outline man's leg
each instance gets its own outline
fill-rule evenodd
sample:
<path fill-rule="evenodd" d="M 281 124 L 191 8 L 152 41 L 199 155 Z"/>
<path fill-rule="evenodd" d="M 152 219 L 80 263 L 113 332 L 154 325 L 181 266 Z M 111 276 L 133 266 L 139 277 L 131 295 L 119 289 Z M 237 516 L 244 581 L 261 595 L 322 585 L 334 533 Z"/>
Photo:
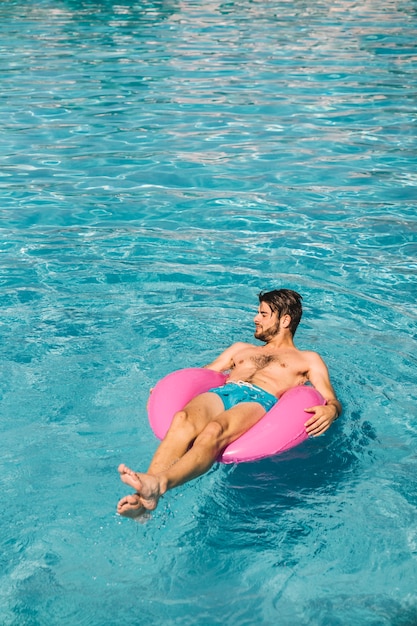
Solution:
<path fill-rule="evenodd" d="M 169 429 L 163 440 L 158 447 L 146 473 L 156 475 L 168 469 L 186 453 L 198 435 L 216 415 L 224 411 L 223 401 L 215 394 L 208 392 L 198 396 L 190 401 L 183 410 L 175 414 Z M 129 517 L 138 517 L 147 511 L 142 504 L 138 494 L 127 495 L 119 501 L 117 511 L 122 515 Z M 124 465 L 119 465 L 119 472 L 122 481 L 136 488 L 126 479 L 126 475 L 135 474 Z"/>
<path fill-rule="evenodd" d="M 179 460 L 188 450 L 196 438 L 213 418 L 225 410 L 222 400 L 214 393 L 208 392 L 199 395 L 190 401 L 183 410 L 176 413 L 173 419 L 168 431 L 163 440 L 158 447 L 146 473 L 156 475 L 166 470 Z"/>
<path fill-rule="evenodd" d="M 230 443 L 239 437 L 258 421 L 265 413 L 264 407 L 257 403 L 242 403 L 230 409 L 221 413 L 208 423 L 195 439 L 193 444 L 179 460 L 166 469 L 157 474 L 142 474 L 134 472 L 125 466 L 119 468 L 122 481 L 134 488 L 137 492 L 136 496 L 144 509 L 151 510 L 155 509 L 161 496 L 167 491 L 199 476 L 208 471 L 215 461 L 222 450 Z M 135 517 L 121 501 L 118 508 L 119 514 Z"/>

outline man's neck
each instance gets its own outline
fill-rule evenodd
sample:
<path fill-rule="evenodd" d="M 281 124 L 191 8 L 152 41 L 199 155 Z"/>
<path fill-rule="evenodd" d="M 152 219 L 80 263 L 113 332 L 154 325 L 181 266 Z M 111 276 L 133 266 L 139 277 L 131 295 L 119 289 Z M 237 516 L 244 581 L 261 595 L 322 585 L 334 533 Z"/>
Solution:
<path fill-rule="evenodd" d="M 295 344 L 294 344 L 292 335 L 288 333 L 278 333 L 262 347 L 269 348 L 277 349 L 288 348 L 295 348 Z"/>

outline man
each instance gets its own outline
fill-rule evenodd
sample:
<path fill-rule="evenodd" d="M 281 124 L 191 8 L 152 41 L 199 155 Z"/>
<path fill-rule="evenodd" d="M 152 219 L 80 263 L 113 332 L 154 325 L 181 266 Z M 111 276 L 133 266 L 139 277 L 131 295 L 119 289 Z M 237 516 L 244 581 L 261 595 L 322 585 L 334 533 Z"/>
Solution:
<path fill-rule="evenodd" d="M 159 446 L 146 473 L 136 473 L 124 465 L 119 466 L 120 479 L 135 490 L 135 494 L 126 496 L 119 501 L 117 510 L 120 515 L 132 518 L 138 517 L 147 511 L 155 509 L 161 496 L 167 491 L 201 475 L 209 470 L 222 450 L 260 420 L 287 389 L 309 382 L 320 392 L 327 402 L 325 406 L 314 406 L 305 410 L 313 415 L 305 424 L 309 436 L 318 436 L 325 432 L 342 411 L 330 381 L 327 366 L 316 352 L 298 350 L 294 345 L 293 337 L 302 315 L 301 295 L 291 290 L 281 289 L 259 294 L 259 310 L 254 319 L 255 327 L 255 338 L 263 342 L 262 347 L 240 342 L 232 345 L 206 367 L 215 371 L 230 372 L 225 385 L 197 396 L 175 415 L 166 436 Z"/>

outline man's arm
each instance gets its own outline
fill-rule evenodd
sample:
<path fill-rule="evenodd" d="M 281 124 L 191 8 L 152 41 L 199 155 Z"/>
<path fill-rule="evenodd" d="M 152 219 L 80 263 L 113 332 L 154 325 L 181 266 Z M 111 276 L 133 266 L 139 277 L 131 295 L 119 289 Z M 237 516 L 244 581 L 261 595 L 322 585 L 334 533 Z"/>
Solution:
<path fill-rule="evenodd" d="M 316 406 L 305 409 L 307 412 L 315 414 L 305 424 L 307 433 L 311 436 L 317 436 L 323 434 L 330 426 L 342 413 L 342 406 L 337 398 L 331 383 L 327 367 L 321 357 L 316 353 L 310 353 L 309 357 L 310 363 L 310 368 L 308 374 L 308 378 L 312 385 L 319 391 L 326 401 L 326 406 Z"/>
<path fill-rule="evenodd" d="M 237 352 L 250 345 L 242 342 L 239 342 L 234 344 L 228 348 L 211 363 L 203 367 L 220 372 L 224 372 L 231 369 L 235 363 L 234 358 Z"/>

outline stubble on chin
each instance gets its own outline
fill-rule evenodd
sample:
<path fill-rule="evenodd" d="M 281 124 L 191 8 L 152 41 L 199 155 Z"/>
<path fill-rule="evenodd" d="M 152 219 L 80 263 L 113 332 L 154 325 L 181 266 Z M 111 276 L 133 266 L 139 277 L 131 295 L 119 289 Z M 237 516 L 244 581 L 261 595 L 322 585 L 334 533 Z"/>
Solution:
<path fill-rule="evenodd" d="M 259 330 L 260 331 L 255 331 L 254 336 L 257 339 L 263 342 L 267 342 L 271 340 L 279 334 L 280 328 L 278 323 L 277 325 L 265 331 Z"/>
<path fill-rule="evenodd" d="M 265 342 L 269 341 L 274 335 L 272 333 L 271 335 L 269 331 L 260 331 L 259 333 L 255 333 L 254 335 L 256 339 L 260 341 Z"/>

